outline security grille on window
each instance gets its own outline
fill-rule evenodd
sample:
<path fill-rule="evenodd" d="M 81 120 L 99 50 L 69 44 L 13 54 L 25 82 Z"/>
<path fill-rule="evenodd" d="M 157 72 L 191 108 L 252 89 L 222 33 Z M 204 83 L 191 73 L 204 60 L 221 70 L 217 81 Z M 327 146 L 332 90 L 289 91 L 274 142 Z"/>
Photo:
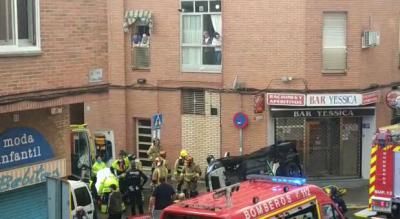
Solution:
<path fill-rule="evenodd" d="M 40 36 L 39 31 L 39 17 L 38 0 L 0 0 L 0 53 L 8 52 L 37 50 L 40 48 L 39 41 Z"/>
<path fill-rule="evenodd" d="M 346 31 L 347 13 L 324 13 L 323 34 L 323 71 L 327 73 L 341 73 L 346 71 L 347 65 L 347 56 L 346 35 Z"/>
<path fill-rule="evenodd" d="M 183 113 L 186 114 L 197 114 L 204 115 L 205 113 L 205 98 L 204 91 L 194 90 L 186 90 L 182 92 L 183 98 Z"/>
<path fill-rule="evenodd" d="M 182 68 L 183 71 L 194 71 L 217 72 L 221 72 L 222 54 L 222 31 L 221 8 L 221 0 L 181 0 L 181 10 L 182 14 L 181 19 L 181 46 Z"/>

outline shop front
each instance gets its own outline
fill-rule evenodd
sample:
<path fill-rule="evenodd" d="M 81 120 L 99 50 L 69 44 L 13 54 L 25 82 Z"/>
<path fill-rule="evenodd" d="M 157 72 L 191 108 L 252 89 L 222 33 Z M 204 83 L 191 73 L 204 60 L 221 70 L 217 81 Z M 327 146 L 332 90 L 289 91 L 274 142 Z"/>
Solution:
<path fill-rule="evenodd" d="M 63 121 L 64 116 L 61 115 L 44 117 L 48 111 L 44 110 L 36 110 L 38 111 L 20 112 L 12 114 L 0 114 L 0 118 L 3 122 L 0 126 L 0 210 L 1 214 L 0 218 L 47 218 L 47 210 L 48 200 L 46 184 L 47 177 L 62 177 L 66 176 L 66 159 L 57 157 L 59 150 L 53 145 L 62 142 L 64 138 L 60 134 L 65 133 L 63 127 L 57 126 L 57 121 Z"/>
<path fill-rule="evenodd" d="M 352 97 L 347 94 L 310 95 L 298 94 L 291 95 L 285 94 L 285 99 L 290 99 L 290 101 L 283 101 L 267 102 L 270 106 L 270 112 L 272 123 L 275 142 L 291 141 L 295 143 L 300 156 L 304 172 L 307 177 L 328 179 L 339 178 L 359 178 L 364 176 L 363 169 L 369 168 L 369 164 L 365 162 L 364 158 L 368 156 L 370 133 L 374 128 L 375 124 L 375 106 L 371 105 L 365 106 L 362 105 L 362 95 L 356 94 Z M 328 102 L 331 97 L 339 98 L 345 96 L 341 100 L 340 105 L 335 106 L 333 102 Z M 344 102 L 345 98 L 351 102 Z"/>

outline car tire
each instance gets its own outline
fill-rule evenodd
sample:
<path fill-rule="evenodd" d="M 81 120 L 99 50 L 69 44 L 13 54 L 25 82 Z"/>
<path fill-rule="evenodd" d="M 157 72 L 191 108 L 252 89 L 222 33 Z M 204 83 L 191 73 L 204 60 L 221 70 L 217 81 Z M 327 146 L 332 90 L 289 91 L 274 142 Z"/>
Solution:
<path fill-rule="evenodd" d="M 301 167 L 295 163 L 294 162 L 290 162 L 290 163 L 285 164 L 279 167 L 276 175 L 280 176 L 293 177 L 302 177 L 303 175 L 301 169 Z"/>

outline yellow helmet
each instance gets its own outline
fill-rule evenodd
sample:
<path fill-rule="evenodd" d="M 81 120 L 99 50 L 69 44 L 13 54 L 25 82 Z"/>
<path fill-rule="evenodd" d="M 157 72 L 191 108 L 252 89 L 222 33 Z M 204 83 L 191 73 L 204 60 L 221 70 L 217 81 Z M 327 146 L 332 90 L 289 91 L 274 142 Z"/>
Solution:
<path fill-rule="evenodd" d="M 184 158 L 188 156 L 188 152 L 184 149 L 182 149 L 180 153 L 180 157 Z"/>

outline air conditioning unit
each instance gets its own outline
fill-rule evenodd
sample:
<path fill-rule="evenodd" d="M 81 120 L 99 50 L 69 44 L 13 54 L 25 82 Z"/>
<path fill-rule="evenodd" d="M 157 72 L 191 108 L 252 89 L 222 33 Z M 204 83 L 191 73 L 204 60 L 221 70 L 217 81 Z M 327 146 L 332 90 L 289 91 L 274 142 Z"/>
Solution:
<path fill-rule="evenodd" d="M 364 30 L 362 37 L 362 48 L 370 48 L 375 47 L 380 45 L 380 37 L 379 32 L 365 31 Z"/>

